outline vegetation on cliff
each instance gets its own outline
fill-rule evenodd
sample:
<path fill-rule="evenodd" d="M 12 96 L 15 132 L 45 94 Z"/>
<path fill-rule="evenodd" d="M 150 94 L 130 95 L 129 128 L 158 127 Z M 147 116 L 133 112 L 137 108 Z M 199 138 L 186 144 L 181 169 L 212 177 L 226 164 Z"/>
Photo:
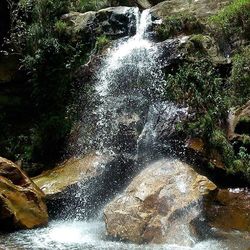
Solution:
<path fill-rule="evenodd" d="M 229 173 L 235 173 L 239 172 L 243 173 L 246 177 L 250 178 L 250 170 L 249 131 L 244 131 L 245 140 L 239 144 L 234 141 L 230 141 L 227 135 L 227 127 L 228 111 L 234 107 L 239 107 L 246 103 L 250 98 L 250 49 L 249 45 L 250 17 L 250 0 L 236 0 L 213 16 L 208 18 L 194 19 L 188 18 L 184 15 L 175 16 L 168 16 L 158 31 L 158 34 L 165 39 L 179 34 L 198 33 L 197 27 L 203 27 L 200 34 L 192 35 L 190 41 L 193 47 L 187 52 L 192 54 L 187 56 L 183 63 L 179 65 L 174 71 L 167 69 L 166 76 L 166 98 L 184 106 L 188 106 L 190 109 L 191 116 L 188 122 L 180 125 L 179 130 L 185 133 L 187 137 L 195 137 L 202 138 L 206 145 L 206 149 L 208 156 L 214 149 L 220 154 L 222 161 Z M 232 58 L 227 62 L 219 62 L 209 56 L 210 42 L 209 46 L 204 46 L 204 39 L 214 39 L 220 50 L 219 53 Z M 193 30 L 187 29 L 193 26 Z"/>

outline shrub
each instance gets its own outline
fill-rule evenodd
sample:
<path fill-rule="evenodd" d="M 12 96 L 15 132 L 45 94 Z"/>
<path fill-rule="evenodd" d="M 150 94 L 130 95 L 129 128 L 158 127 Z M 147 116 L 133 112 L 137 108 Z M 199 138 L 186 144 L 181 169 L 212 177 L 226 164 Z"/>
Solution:
<path fill-rule="evenodd" d="M 237 54 L 233 57 L 233 64 L 232 73 L 230 79 L 230 80 L 235 98 L 235 105 L 241 105 L 245 103 L 246 101 L 250 100 L 250 46 L 243 48 L 241 52 Z"/>
<path fill-rule="evenodd" d="M 209 18 L 209 22 L 212 26 L 212 28 L 216 30 L 220 33 L 222 32 L 227 38 L 231 40 L 235 37 L 249 40 L 250 34 L 250 0 L 234 0 L 233 2 L 221 10 L 215 15 Z"/>

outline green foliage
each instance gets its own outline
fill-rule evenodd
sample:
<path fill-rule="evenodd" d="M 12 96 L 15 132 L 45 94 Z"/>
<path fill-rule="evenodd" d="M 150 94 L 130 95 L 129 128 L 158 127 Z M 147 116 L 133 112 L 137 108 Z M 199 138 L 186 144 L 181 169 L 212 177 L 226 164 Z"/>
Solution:
<path fill-rule="evenodd" d="M 232 85 L 234 95 L 237 101 L 235 104 L 237 105 L 241 105 L 245 103 L 246 101 L 250 100 L 250 46 L 244 48 L 243 49 L 240 53 L 236 54 L 233 58 L 233 65 L 231 77 L 230 76 L 230 81 Z"/>
<path fill-rule="evenodd" d="M 21 67 L 27 73 L 27 80 L 22 87 L 22 101 L 19 106 L 22 105 L 29 117 L 29 121 L 25 121 L 25 125 L 13 126 L 16 121 L 3 114 L 0 118 L 3 122 L 2 124 L 10 124 L 10 126 L 3 126 L 4 132 L 0 137 L 1 154 L 11 159 L 15 160 L 19 159 L 23 160 L 24 166 L 30 166 L 34 163 L 50 165 L 59 160 L 64 153 L 65 145 L 68 136 L 70 132 L 73 116 L 68 114 L 68 107 L 73 101 L 72 90 L 72 86 L 75 70 L 85 61 L 94 45 L 83 40 L 72 40 L 66 23 L 60 19 L 62 14 L 64 14 L 71 9 L 78 8 L 77 4 L 81 4 L 81 8 L 86 10 L 90 8 L 90 4 L 95 4 L 95 8 L 99 8 L 105 1 L 81 1 L 59 0 L 21 0 L 14 12 L 15 16 L 11 36 L 12 48 L 22 56 Z M 100 37 L 97 43 L 99 49 L 109 41 L 106 37 Z"/>
<path fill-rule="evenodd" d="M 91 11 L 99 10 L 103 8 L 108 7 L 110 5 L 108 0 L 73 0 L 72 3 L 72 9 L 76 11 L 82 12 Z"/>
<path fill-rule="evenodd" d="M 55 31 L 59 33 L 60 34 L 66 34 L 67 32 L 67 23 L 61 20 L 57 20 L 55 24 Z"/>
<path fill-rule="evenodd" d="M 102 35 L 98 37 L 97 36 L 95 47 L 97 50 L 101 50 L 102 49 L 107 45 L 109 44 L 110 40 L 106 35 Z"/>
<path fill-rule="evenodd" d="M 234 150 L 233 147 L 229 142 L 224 132 L 223 131 L 219 129 L 216 129 L 212 131 L 211 136 L 208 141 L 209 141 L 209 146 L 217 151 L 222 157 L 222 159 L 226 166 L 231 166 L 235 158 Z"/>
<path fill-rule="evenodd" d="M 244 173 L 250 180 L 250 155 L 245 147 L 240 147 L 240 149 L 237 155 L 237 159 L 233 162 L 231 170 L 232 172 L 234 171 L 238 171 Z"/>
<path fill-rule="evenodd" d="M 196 17 L 189 14 L 178 14 L 170 16 L 169 16 L 164 19 L 162 24 L 156 29 L 159 39 L 164 40 L 177 35 L 181 34 L 185 34 L 200 33 L 202 30 L 202 24 L 198 21 Z"/>
<path fill-rule="evenodd" d="M 165 94 L 167 98 L 179 104 L 189 107 L 191 112 L 196 114 L 196 120 L 190 126 L 195 134 L 196 136 L 205 134 L 204 129 L 211 125 L 211 120 L 217 119 L 219 123 L 225 118 L 229 105 L 229 100 L 227 96 L 224 82 L 213 66 L 209 61 L 204 60 L 204 61 L 189 63 L 184 63 L 175 74 L 171 73 L 166 76 L 166 81 Z M 225 95 L 220 94 L 225 92 Z"/>
<path fill-rule="evenodd" d="M 238 38 L 249 39 L 250 35 L 250 0 L 235 0 L 230 4 L 220 11 L 215 15 L 209 18 L 209 23 L 212 25 L 213 29 L 217 30 L 219 32 L 223 32 L 226 37 L 230 39 L 232 35 L 233 37 L 237 36 Z"/>
<path fill-rule="evenodd" d="M 228 171 L 232 173 L 239 172 L 250 178 L 249 172 L 250 156 L 246 149 L 242 147 L 238 153 L 229 141 L 223 129 L 226 123 L 229 108 L 233 106 L 234 103 L 239 103 L 241 96 L 234 93 L 241 90 L 235 88 L 228 80 L 221 77 L 219 72 L 212 64 L 212 63 L 204 59 L 199 61 L 191 62 L 187 62 L 180 66 L 177 70 L 166 75 L 165 98 L 181 105 L 189 107 L 190 119 L 177 128 L 187 135 L 194 137 L 198 137 L 202 139 L 208 147 L 206 149 L 209 156 L 211 148 L 221 155 L 223 162 L 227 168 Z M 245 70 L 241 67 L 241 73 L 239 73 L 239 77 L 245 78 L 243 71 Z M 236 55 L 236 59 L 245 61 L 246 59 L 239 58 Z M 245 143 L 248 142 L 249 136 L 246 135 Z M 241 91 L 241 95 L 245 98 L 246 95 Z M 238 67 L 238 63 L 233 67 Z"/>

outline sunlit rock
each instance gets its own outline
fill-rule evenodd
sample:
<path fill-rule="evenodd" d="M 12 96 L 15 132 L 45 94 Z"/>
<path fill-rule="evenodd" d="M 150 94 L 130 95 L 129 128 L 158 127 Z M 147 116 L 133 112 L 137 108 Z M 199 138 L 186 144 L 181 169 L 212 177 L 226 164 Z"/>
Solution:
<path fill-rule="evenodd" d="M 25 174 L 17 165 L 10 161 L 4 158 L 0 158 L 0 230 L 18 229 L 19 228 L 29 229 L 40 226 L 43 226 L 47 224 L 48 220 L 47 208 L 44 202 L 44 194 Z"/>
<path fill-rule="evenodd" d="M 69 188 L 72 188 L 81 182 L 85 182 L 91 178 L 95 177 L 102 172 L 103 164 L 107 162 L 107 158 L 103 156 L 94 153 L 86 156 L 82 158 L 72 158 L 64 162 L 53 169 L 44 172 L 40 175 L 33 178 L 34 183 L 44 192 L 47 200 L 56 200 L 69 195 Z"/>
<path fill-rule="evenodd" d="M 104 212 L 107 231 L 108 235 L 137 243 L 149 242 L 158 243 L 162 243 L 166 242 L 175 244 L 176 243 L 186 245 L 192 244 L 194 240 L 189 233 L 189 223 L 199 214 L 200 210 L 199 202 L 205 194 L 212 190 L 216 189 L 215 184 L 210 181 L 205 177 L 198 174 L 188 165 L 177 160 L 168 160 L 164 159 L 156 162 L 150 165 L 137 176 L 133 180 L 128 187 L 122 194 L 118 196 L 106 206 Z"/>

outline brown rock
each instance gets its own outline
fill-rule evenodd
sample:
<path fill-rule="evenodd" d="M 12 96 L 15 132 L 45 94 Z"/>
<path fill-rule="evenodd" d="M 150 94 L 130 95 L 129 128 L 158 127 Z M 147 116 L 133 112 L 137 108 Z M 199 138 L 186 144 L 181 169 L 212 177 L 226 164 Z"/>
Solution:
<path fill-rule="evenodd" d="M 14 228 L 21 228 L 28 229 L 40 226 L 46 225 L 48 221 L 48 217 L 47 210 L 46 206 L 43 200 L 44 196 L 43 192 L 33 183 L 17 165 L 10 161 L 4 158 L 0 157 L 0 230 L 6 230 Z"/>
<path fill-rule="evenodd" d="M 107 162 L 108 158 L 94 153 L 85 156 L 82 158 L 72 158 L 66 161 L 59 165 L 55 168 L 44 172 L 40 175 L 34 178 L 33 179 L 34 183 L 44 192 L 46 196 L 46 200 L 55 200 L 61 198 L 66 194 L 69 189 L 73 187 L 79 183 L 87 182 L 91 178 L 95 177 L 102 173 L 102 164 Z"/>
<path fill-rule="evenodd" d="M 206 218 L 211 226 L 221 229 L 224 231 L 229 231 L 236 230 L 250 232 L 250 190 L 246 189 L 223 189 L 218 191 L 213 200 L 208 202 L 205 210 Z"/>
<path fill-rule="evenodd" d="M 138 175 L 133 180 L 125 191 L 106 206 L 104 211 L 107 231 L 108 235 L 137 243 L 149 242 L 158 243 L 168 242 L 169 243 L 181 243 L 187 245 L 191 244 L 192 240 L 186 237 L 186 232 L 189 226 L 189 222 L 199 213 L 198 202 L 208 191 L 216 189 L 215 185 L 205 177 L 197 174 L 190 166 L 177 160 L 161 160 L 149 166 Z M 178 239 L 175 233 L 178 229 Z"/>

